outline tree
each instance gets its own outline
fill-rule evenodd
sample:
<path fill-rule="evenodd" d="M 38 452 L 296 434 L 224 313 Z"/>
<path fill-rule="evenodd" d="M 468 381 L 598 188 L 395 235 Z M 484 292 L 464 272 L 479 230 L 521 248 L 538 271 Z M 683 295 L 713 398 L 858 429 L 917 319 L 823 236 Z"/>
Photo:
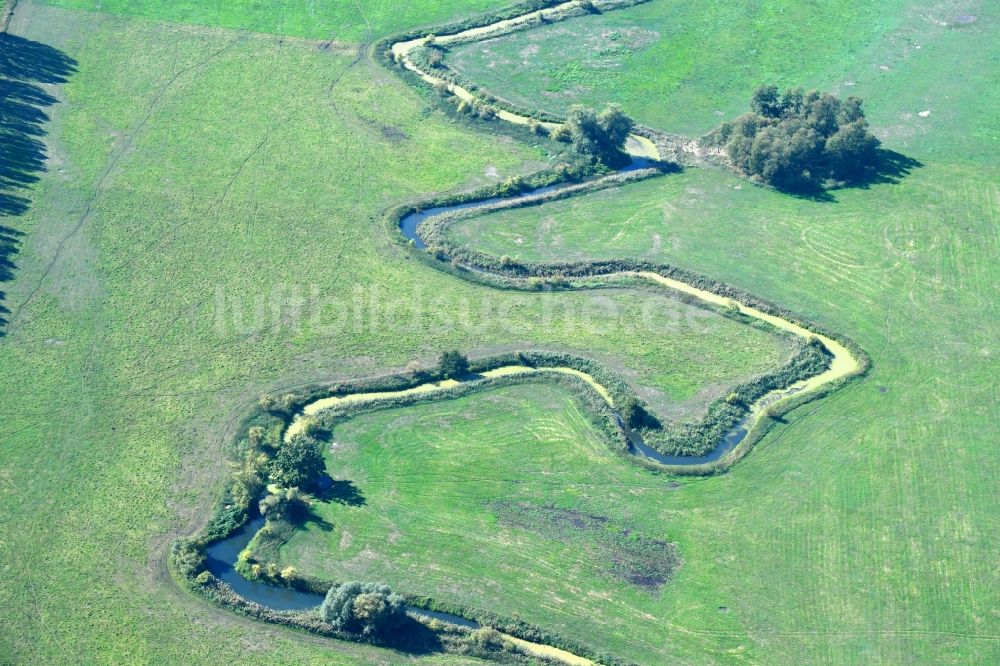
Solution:
<path fill-rule="evenodd" d="M 606 139 L 606 149 L 620 151 L 624 146 L 627 139 L 634 126 L 634 121 L 624 113 L 619 105 L 611 104 L 600 113 L 597 119 L 604 132 Z"/>
<path fill-rule="evenodd" d="M 753 93 L 751 99 L 751 109 L 758 115 L 770 118 L 777 118 L 781 116 L 784 107 L 779 98 L 778 88 L 774 85 L 764 85 L 757 88 Z"/>
<path fill-rule="evenodd" d="M 801 87 L 787 89 L 783 94 L 781 98 L 782 115 L 789 115 L 798 116 L 801 112 L 804 100 L 805 94 Z"/>
<path fill-rule="evenodd" d="M 869 133 L 866 122 L 863 118 L 841 126 L 839 130 L 826 141 L 825 149 L 830 165 L 835 177 L 844 180 L 853 180 L 863 175 L 865 171 L 876 163 L 880 141 Z"/>
<path fill-rule="evenodd" d="M 808 116 L 805 120 L 809 127 L 824 137 L 829 137 L 839 129 L 840 100 L 831 94 L 827 93 L 822 95 L 810 105 Z"/>
<path fill-rule="evenodd" d="M 653 427 L 658 427 L 660 424 L 658 420 L 646 410 L 643 404 L 634 395 L 628 395 L 622 400 L 618 406 L 620 415 L 622 419 L 630 428 Z"/>
<path fill-rule="evenodd" d="M 575 104 L 570 110 L 565 125 L 569 134 L 571 144 L 576 151 L 582 154 L 590 156 L 597 156 L 600 151 L 602 129 L 598 123 L 596 114 L 594 110 Z"/>
<path fill-rule="evenodd" d="M 439 367 L 443 377 L 453 379 L 468 374 L 469 370 L 469 363 L 468 358 L 459 352 L 454 350 L 442 352 L 439 362 Z"/>
<path fill-rule="evenodd" d="M 624 156 L 622 150 L 634 123 L 631 118 L 624 113 L 618 105 L 609 105 L 598 115 L 594 110 L 575 104 L 570 110 L 566 123 L 554 136 L 558 141 L 567 136 L 570 143 L 577 152 L 599 162 L 610 165 L 621 162 Z"/>
<path fill-rule="evenodd" d="M 838 122 L 841 127 L 848 124 L 864 120 L 864 114 L 862 108 L 862 99 L 852 96 L 847 98 L 842 102 L 838 118 Z"/>
<path fill-rule="evenodd" d="M 317 440 L 304 434 L 296 434 L 286 441 L 282 443 L 269 467 L 269 475 L 272 482 L 284 488 L 298 487 L 303 488 L 311 488 L 325 471 L 325 464 L 323 456 L 323 444 Z"/>
<path fill-rule="evenodd" d="M 806 191 L 859 179 L 878 163 L 879 141 L 869 131 L 860 99 L 852 96 L 843 101 L 831 94 L 814 91 L 804 93 L 801 88 L 790 89 L 779 95 L 776 86 L 762 86 L 754 92 L 751 101 L 752 111 L 719 128 L 717 138 L 724 144 L 731 163 L 740 171 L 780 189 L 795 191 Z"/>
<path fill-rule="evenodd" d="M 758 174 L 766 181 L 778 187 L 786 189 L 797 189 L 808 185 L 812 177 L 811 166 L 816 164 L 822 145 L 821 137 L 809 127 L 794 122 L 765 128 L 757 134 L 752 145 L 749 164 L 752 172 Z"/>
<path fill-rule="evenodd" d="M 304 516 L 309 506 L 309 502 L 306 496 L 296 487 L 290 487 L 268 495 L 259 504 L 260 511 L 270 520 L 285 519 L 295 523 Z"/>
<path fill-rule="evenodd" d="M 340 630 L 363 634 L 367 636 L 383 636 L 400 625 L 405 619 L 405 607 L 403 598 L 384 584 L 374 583 L 347 582 L 330 588 L 319 610 L 321 618 Z"/>

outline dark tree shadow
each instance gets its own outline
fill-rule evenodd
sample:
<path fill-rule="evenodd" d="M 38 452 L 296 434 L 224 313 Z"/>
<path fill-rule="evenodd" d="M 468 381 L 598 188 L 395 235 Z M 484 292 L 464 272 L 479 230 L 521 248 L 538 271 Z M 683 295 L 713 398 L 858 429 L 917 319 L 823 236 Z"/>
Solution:
<path fill-rule="evenodd" d="M 423 655 L 437 653 L 443 651 L 444 647 L 439 636 L 424 624 L 408 616 L 400 626 L 390 635 L 384 637 L 380 643 L 385 646 L 395 649 L 410 655 Z"/>
<path fill-rule="evenodd" d="M 46 170 L 45 125 L 49 119 L 46 109 L 58 101 L 41 84 L 62 84 L 76 69 L 76 61 L 53 47 L 5 33 L 0 33 L 0 282 L 12 281 L 16 268 L 14 258 L 19 251 L 23 233 L 3 223 L 3 218 L 23 215 L 28 209 L 30 202 L 23 191 L 39 180 L 39 174 Z M 9 309 L 0 304 L 0 328 L 6 325 Z M 0 290 L 0 303 L 6 299 L 6 293 Z"/>
<path fill-rule="evenodd" d="M 0 77 L 45 83 L 65 83 L 69 76 L 76 71 L 76 60 L 51 46 L 6 33 L 0 33 Z"/>
<path fill-rule="evenodd" d="M 350 506 L 362 506 L 367 503 L 363 495 L 351 480 L 336 480 L 326 477 L 327 481 L 321 484 L 316 494 L 319 499 L 323 501 L 334 502 Z"/>
<path fill-rule="evenodd" d="M 283 510 L 279 513 L 271 513 L 277 509 L 268 510 L 267 514 L 270 518 L 280 523 L 282 521 L 293 527 L 299 527 L 308 524 L 314 525 L 324 532 L 329 532 L 333 530 L 334 524 L 317 514 L 307 502 L 291 502 L 284 505 Z"/>
<path fill-rule="evenodd" d="M 775 186 L 775 189 L 783 193 L 791 195 L 797 198 L 815 202 L 824 202 L 829 203 L 837 201 L 835 197 L 830 190 L 823 189 L 820 185 L 807 187 L 803 186 L 796 189 Z"/>
<path fill-rule="evenodd" d="M 866 188 L 876 184 L 893 184 L 898 183 L 905 177 L 911 174 L 912 170 L 925 166 L 920 161 L 888 149 L 879 148 L 875 165 L 870 169 L 858 180 L 850 182 L 847 186 Z"/>
<path fill-rule="evenodd" d="M 314 512 L 310 510 L 303 518 L 301 522 L 303 524 L 307 523 L 315 526 L 324 532 L 331 532 L 334 527 L 333 523 L 318 515 Z"/>
<path fill-rule="evenodd" d="M 795 187 L 775 186 L 775 189 L 799 198 L 819 202 L 836 202 L 835 192 L 849 188 L 868 189 L 874 185 L 899 183 L 902 179 L 911 174 L 913 170 L 925 166 L 920 161 L 888 149 L 879 148 L 873 164 L 865 168 L 859 168 L 856 175 L 842 183 L 825 190 L 820 183 L 803 183 Z"/>

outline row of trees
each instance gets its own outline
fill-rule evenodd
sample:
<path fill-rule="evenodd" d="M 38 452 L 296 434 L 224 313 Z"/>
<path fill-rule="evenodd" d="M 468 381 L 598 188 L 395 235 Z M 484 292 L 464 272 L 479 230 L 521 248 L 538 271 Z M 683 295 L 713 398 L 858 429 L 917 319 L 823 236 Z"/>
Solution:
<path fill-rule="evenodd" d="M 787 191 L 805 191 L 863 180 L 878 164 L 880 141 L 870 133 L 860 98 L 850 97 L 842 100 L 831 94 L 793 88 L 780 93 L 775 85 L 758 87 L 751 99 L 751 112 L 723 125 L 718 131 L 718 139 L 722 142 L 731 161 L 740 170 L 763 182 Z"/>

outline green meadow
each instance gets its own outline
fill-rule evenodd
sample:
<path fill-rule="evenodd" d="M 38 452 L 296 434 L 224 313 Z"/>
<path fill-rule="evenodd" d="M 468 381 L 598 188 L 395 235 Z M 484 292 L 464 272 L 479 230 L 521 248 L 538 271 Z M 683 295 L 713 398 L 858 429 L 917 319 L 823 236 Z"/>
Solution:
<path fill-rule="evenodd" d="M 110 661 L 232 660 L 234 655 L 281 654 L 293 661 L 316 649 L 290 636 L 231 618 L 178 591 L 164 570 L 167 545 L 205 520 L 227 471 L 221 451 L 233 424 L 262 393 L 324 379 L 365 375 L 435 359 L 443 346 L 481 353 L 528 347 L 587 353 L 617 369 L 667 411 L 695 413 L 730 382 L 766 371 L 787 356 L 784 340 L 653 293 L 503 294 L 457 281 L 406 259 L 383 234 L 379 213 L 391 204 L 436 192 L 475 187 L 545 165 L 549 151 L 467 130 L 437 111 L 431 102 L 345 45 L 61 9 L 23 2 L 10 29 L 29 40 L 58 49 L 76 62 L 66 84 L 43 84 L 57 97 L 47 129 L 48 168 L 32 193 L 32 207 L 12 222 L 25 235 L 13 282 L 5 286 L 9 325 L 0 347 L 0 363 L 8 383 L 3 398 L 3 483 L 9 507 L 0 519 L 8 536 L 0 542 L 7 577 L 0 601 L 18 619 L 2 644 L 15 661 L 87 661 L 98 654 Z M 373 659 L 371 650 L 337 644 L 336 651 Z"/>
<path fill-rule="evenodd" d="M 366 42 L 418 26 L 432 26 L 491 10 L 503 5 L 487 0 L 447 0 L 408 2 L 401 3 L 390 0 L 340 0 L 325 2 L 313 0 L 273 0 L 266 2 L 251 0 L 226 0 L 219 2 L 144 0 L 44 0 L 51 5 L 75 10 L 98 11 L 123 16 L 248 31 L 344 42 Z"/>
<path fill-rule="evenodd" d="M 586 16 L 455 48 L 448 57 L 449 64 L 493 93 L 532 108 L 560 113 L 576 102 L 593 106 L 615 101 L 639 121 L 669 132 L 698 136 L 747 110 L 750 91 L 762 83 L 773 83 L 782 88 L 800 86 L 862 97 L 873 129 L 896 150 L 909 154 L 918 150 L 960 161 L 993 161 L 1000 145 L 996 116 L 988 111 L 1000 103 L 1000 11 L 990 3 L 909 1 L 891 0 L 880 3 L 790 0 L 707 3 L 692 0 L 653 1 L 623 10 Z"/>
<path fill-rule="evenodd" d="M 662 609 L 673 605 L 670 580 L 675 568 L 669 544 L 679 532 L 668 483 L 613 453 L 578 401 L 564 388 L 530 382 L 451 400 L 367 414 L 338 425 L 333 432 L 334 449 L 327 459 L 330 474 L 353 484 L 347 500 L 316 504 L 312 518 L 281 550 L 281 562 L 332 580 L 380 579 L 399 589 L 522 619 L 643 663 L 655 663 L 678 649 L 675 640 L 663 641 Z"/>
<path fill-rule="evenodd" d="M 638 257 L 675 264 L 740 287 L 854 339 L 873 359 L 865 379 L 791 413 L 724 476 L 673 481 L 612 455 L 574 397 L 557 387 L 532 383 L 357 417 L 336 426 L 328 471 L 356 485 L 364 504 L 316 503 L 318 517 L 282 548 L 282 559 L 313 575 L 386 581 L 405 591 L 504 612 L 643 663 L 976 663 L 1000 661 L 996 413 L 1000 198 L 999 13 L 989 3 L 653 2 L 456 49 L 448 61 L 493 92 L 548 111 L 615 100 L 642 122 L 666 131 L 700 134 L 745 110 L 751 89 L 765 80 L 861 95 L 883 145 L 921 162 L 898 180 L 806 200 L 760 188 L 718 169 L 700 168 L 583 196 L 464 220 L 450 232 L 473 248 L 526 260 Z M 405 654 L 298 633 L 232 615 L 179 588 L 165 567 L 169 543 L 204 526 L 229 474 L 225 444 L 261 394 L 433 363 L 443 348 L 483 355 L 525 347 L 565 351 L 599 360 L 623 376 L 661 415 L 691 417 L 734 383 L 770 370 L 789 354 L 788 340 L 652 292 L 512 293 L 471 284 L 412 260 L 383 227 L 381 214 L 392 205 L 494 183 L 550 165 L 559 145 L 524 142 L 451 118 L 434 98 L 370 59 L 361 45 L 400 30 L 457 19 L 501 6 L 496 2 L 213 2 L 20 0 L 8 32 L 31 42 L 32 59 L 0 58 L 0 74 L 19 73 L 52 99 L 32 136 L 46 155 L 36 183 L 0 195 L 26 197 L 26 211 L 3 207 L 5 336 L 0 337 L 0 575 L 0 661 L 14 663 L 467 664 L 461 656 Z M 654 589 L 608 563 L 641 561 L 661 572 L 670 560 L 670 575 Z M 40 55 L 70 58 L 64 83 L 37 73 L 48 64 Z"/>

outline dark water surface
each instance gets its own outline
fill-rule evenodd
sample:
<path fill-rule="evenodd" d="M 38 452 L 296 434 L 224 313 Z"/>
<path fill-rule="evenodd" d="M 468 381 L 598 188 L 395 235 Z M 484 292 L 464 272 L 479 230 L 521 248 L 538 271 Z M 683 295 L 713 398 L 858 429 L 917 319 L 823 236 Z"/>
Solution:
<path fill-rule="evenodd" d="M 262 517 L 255 517 L 232 535 L 207 547 L 207 569 L 217 578 L 224 582 L 238 594 L 244 598 L 275 610 L 301 611 L 317 608 L 324 601 L 325 595 L 300 591 L 266 583 L 248 580 L 236 571 L 235 564 L 240 552 L 243 551 L 266 520 Z M 440 612 L 426 610 L 410 606 L 406 610 L 412 615 L 418 615 L 474 629 L 479 628 L 479 624 L 456 615 Z"/>
<path fill-rule="evenodd" d="M 561 183 L 536 189 L 508 197 L 497 197 L 440 207 L 431 208 L 412 213 L 402 218 L 399 224 L 401 232 L 407 239 L 412 240 L 417 248 L 426 248 L 426 244 L 420 237 L 417 231 L 418 225 L 425 219 L 444 213 L 457 211 L 505 201 L 511 201 L 546 193 L 568 185 Z M 634 157 L 629 165 L 619 169 L 620 174 L 654 166 L 656 163 L 646 158 Z"/>
<path fill-rule="evenodd" d="M 236 571 L 235 566 L 238 556 L 265 522 L 264 517 L 255 517 L 232 535 L 207 547 L 207 569 L 217 578 L 224 582 L 242 597 L 275 610 L 304 610 L 314 608 L 321 604 L 325 595 L 303 592 L 266 583 L 248 580 Z"/>

